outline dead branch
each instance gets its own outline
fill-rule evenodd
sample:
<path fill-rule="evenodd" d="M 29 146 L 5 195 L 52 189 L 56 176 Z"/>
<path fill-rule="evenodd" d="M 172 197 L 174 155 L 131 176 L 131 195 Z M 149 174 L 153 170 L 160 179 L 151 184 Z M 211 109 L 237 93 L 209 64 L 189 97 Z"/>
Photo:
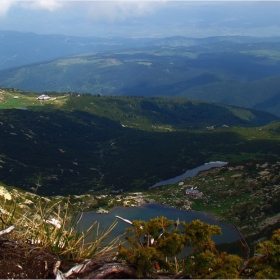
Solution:
<path fill-rule="evenodd" d="M 57 270 L 56 275 L 56 280 L 62 280 L 66 279 L 63 273 L 59 270 Z"/>
<path fill-rule="evenodd" d="M 15 226 L 13 225 L 8 228 L 4 230 L 0 231 L 0 235 L 1 237 L 6 235 L 12 232 L 15 228 Z"/>
<path fill-rule="evenodd" d="M 130 225 L 134 225 L 133 224 L 130 220 L 122 218 L 123 217 L 117 216 L 115 217 L 120 220 L 121 220 L 126 223 Z"/>
<path fill-rule="evenodd" d="M 245 239 L 241 233 L 240 231 L 234 223 L 233 225 L 236 229 L 241 239 L 239 239 L 239 240 L 243 247 L 243 249 L 245 252 L 245 259 L 242 265 L 239 270 L 239 275 L 248 267 L 249 263 L 250 253 L 250 249 Z"/>
<path fill-rule="evenodd" d="M 246 260 L 245 258 L 246 262 L 249 258 L 250 256 L 250 249 L 245 239 L 240 231 L 234 223 L 233 225 L 236 229 L 237 230 L 239 235 L 241 239 L 240 241 L 246 253 Z"/>
<path fill-rule="evenodd" d="M 69 271 L 64 274 L 66 278 L 70 278 L 73 275 L 88 273 L 90 273 L 95 265 L 97 263 L 91 260 L 85 260 L 85 261 L 79 264 L 78 264 L 70 269 Z M 99 265 L 102 266 L 102 264 Z"/>
<path fill-rule="evenodd" d="M 86 278 L 89 279 L 116 279 L 131 278 L 133 279 L 137 278 L 136 275 L 136 270 L 135 266 L 129 264 L 119 263 L 106 263 L 101 267 L 89 274 Z"/>

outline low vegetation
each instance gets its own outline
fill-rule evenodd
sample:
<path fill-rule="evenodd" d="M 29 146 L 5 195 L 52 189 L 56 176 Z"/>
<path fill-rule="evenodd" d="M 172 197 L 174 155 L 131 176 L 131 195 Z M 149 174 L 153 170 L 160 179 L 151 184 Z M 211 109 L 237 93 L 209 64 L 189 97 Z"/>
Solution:
<path fill-rule="evenodd" d="M 142 98 L 108 97 L 69 95 L 52 95 L 49 101 L 39 101 L 30 94 L 11 91 L 4 92 L 0 106 L 6 110 L 0 110 L 0 137 L 5 140 L 0 143 L 0 182 L 43 195 L 84 195 L 96 190 L 104 195 L 112 191 L 144 191 L 159 181 L 177 176 L 187 170 L 212 160 L 237 161 L 258 156 L 279 155 L 278 147 L 279 135 L 277 131 L 254 126 L 264 125 L 277 118 L 269 114 L 185 100 L 177 100 L 157 98 L 151 99 Z M 19 109 L 23 107 L 28 110 L 7 109 L 12 107 Z M 206 120 L 196 123 L 196 118 Z"/>
<path fill-rule="evenodd" d="M 69 204 L 60 202 L 49 204 L 39 202 L 35 209 L 22 213 L 17 211 L 16 206 L 9 203 L 3 205 L 0 225 L 2 230 L 7 229 L 7 232 L 0 231 L 0 254 L 8 257 L 11 251 L 17 256 L 25 247 L 23 256 L 11 259 L 8 266 L 1 268 L 0 274 L 2 278 L 29 278 L 35 275 L 50 278 L 58 277 L 72 278 L 89 277 L 96 274 L 93 270 L 99 262 L 98 269 L 101 275 L 116 278 L 128 277 L 133 278 L 156 278 L 160 277 L 169 278 L 224 278 L 276 278 L 280 277 L 279 264 L 279 230 L 275 232 L 271 240 L 259 244 L 254 256 L 249 258 L 249 248 L 241 234 L 240 246 L 244 246 L 246 254 L 242 257 L 218 251 L 211 239 L 212 235 L 221 234 L 219 226 L 211 226 L 198 220 L 193 221 L 188 224 L 179 221 L 168 220 L 164 217 L 153 218 L 148 221 L 133 221 L 127 231 L 127 243 L 120 243 L 117 250 L 115 240 L 108 244 L 103 243 L 109 232 L 113 230 L 114 224 L 104 233 L 100 236 L 96 235 L 88 241 L 89 235 L 96 226 L 95 224 L 84 232 L 77 232 L 76 228 L 79 221 L 68 212 Z M 33 274 L 29 274 L 28 267 L 24 266 L 28 257 L 38 261 L 37 256 L 45 263 L 45 268 L 41 272 L 39 266 L 33 267 Z M 108 263 L 115 264 L 108 268 Z M 101 264 L 102 259 L 107 261 Z M 50 262 L 50 256 L 54 259 Z M 71 263 L 72 269 L 68 268 Z M 65 272 L 66 266 L 69 270 Z M 63 268 L 64 263 L 68 264 Z"/>
<path fill-rule="evenodd" d="M 277 158 L 269 158 L 265 159 L 252 159 L 244 162 L 230 163 L 223 167 L 201 172 L 196 176 L 182 181 L 177 184 L 154 188 L 149 191 L 148 197 L 158 202 L 182 209 L 203 211 L 212 213 L 221 220 L 231 223 L 236 224 L 246 235 L 260 232 L 264 228 L 272 224 L 276 223 L 279 218 L 280 192 L 279 184 L 280 180 L 279 174 L 280 170 L 280 164 Z M 185 193 L 187 189 L 193 189 L 203 193 L 202 197 L 188 197 Z"/>
<path fill-rule="evenodd" d="M 115 246 L 116 240 L 111 241 L 104 244 L 104 241 L 110 232 L 114 228 L 115 223 L 104 232 L 99 232 L 99 227 L 97 223 L 92 224 L 89 228 L 84 231 L 79 231 L 79 223 L 81 218 L 81 214 L 75 213 L 70 205 L 69 201 L 62 200 L 54 201 L 47 201 L 43 198 L 37 196 L 35 202 L 33 197 L 33 201 L 26 202 L 30 206 L 23 208 L 23 204 L 19 204 L 14 200 L 3 202 L 1 209 L 1 228 L 2 230 L 12 225 L 16 228 L 10 235 L 11 239 L 23 244 L 27 243 L 33 245 L 38 246 L 42 249 L 58 255 L 66 259 L 79 261 L 89 258 L 102 257 L 112 250 Z M 1 200 L 3 201 L 3 196 Z"/>
<path fill-rule="evenodd" d="M 0 137 L 6 141 L 0 141 L 0 176 L 1 226 L 3 230 L 14 223 L 15 229 L 9 236 L 14 240 L 22 240 L 21 245 L 35 246 L 58 256 L 62 259 L 78 262 L 87 258 L 99 260 L 113 249 L 115 242 L 102 245 L 114 225 L 105 232 L 99 234 L 97 223 L 83 233 L 78 230 L 79 219 L 74 213 L 91 210 L 105 213 L 115 206 L 135 206 L 154 201 L 187 210 L 209 211 L 228 223 L 234 223 L 246 236 L 246 240 L 241 238 L 241 246 L 245 246 L 248 253 L 247 238 L 277 224 L 279 217 L 279 168 L 279 122 L 275 116 L 245 109 L 190 101 L 159 98 L 105 97 L 85 95 L 52 93 L 48 101 L 38 101 L 35 94 L 9 89 L 2 89 L 0 95 Z M 277 262 L 279 232 L 275 232 L 271 240 L 259 245 L 258 255 L 242 258 L 219 251 L 211 240 L 211 235 L 218 233 L 220 229 L 195 221 L 189 224 L 169 221 L 163 217 L 147 221 L 134 221 L 127 233 L 129 245 L 120 245 L 118 254 L 114 260 L 130 264 L 130 273 L 146 278 L 159 276 L 160 273 L 178 277 L 217 278 L 278 277 Z M 186 170 L 214 160 L 229 161 L 226 166 L 199 173 L 196 177 L 186 179 L 178 184 L 149 189 L 156 182 L 180 175 Z M 202 197 L 186 197 L 186 189 L 200 190 Z M 184 247 L 193 250 L 186 253 Z M 268 265 L 263 270 L 266 261 Z M 40 279 L 44 274 L 38 274 Z"/>

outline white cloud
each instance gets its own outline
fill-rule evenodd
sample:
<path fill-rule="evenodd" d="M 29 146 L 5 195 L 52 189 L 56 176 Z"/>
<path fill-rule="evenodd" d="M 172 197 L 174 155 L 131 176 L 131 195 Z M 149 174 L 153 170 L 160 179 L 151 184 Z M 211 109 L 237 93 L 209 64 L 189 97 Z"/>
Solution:
<path fill-rule="evenodd" d="M 9 10 L 11 7 L 12 6 L 16 4 L 16 1 L 10 0 L 0 0 L 0 16 L 2 16 L 6 14 Z"/>
<path fill-rule="evenodd" d="M 13 0 L 0 0 L 0 16 L 3 16 L 7 14 L 12 6 L 21 6 L 22 8 L 31 9 L 39 9 L 53 11 L 61 7 L 67 2 L 73 2 L 70 0 L 58 0 L 32 0 L 34 1 L 26 0 L 19 0 L 21 1 Z"/>
<path fill-rule="evenodd" d="M 62 7 L 63 5 L 63 1 L 49 0 L 36 0 L 38 1 L 27 2 L 25 3 L 29 3 L 30 7 L 30 8 L 41 9 L 52 11 L 53 11 L 57 9 Z"/>
<path fill-rule="evenodd" d="M 124 20 L 128 18 L 137 17 L 145 15 L 150 14 L 156 9 L 155 3 L 144 1 L 136 1 L 132 0 L 127 2 L 119 1 L 112 1 L 108 2 L 104 1 L 90 1 L 92 2 L 89 7 L 88 15 L 91 19 L 96 20 L 105 19 L 111 21 L 120 20 Z"/>
<path fill-rule="evenodd" d="M 5 15 L 13 5 L 20 5 L 25 8 L 34 9 L 39 9 L 53 11 L 57 10 L 58 8 L 62 8 L 66 4 L 73 3 L 78 4 L 91 3 L 98 6 L 95 7 L 96 13 L 91 10 L 92 14 L 96 14 L 99 10 L 103 16 L 107 13 L 107 16 L 113 18 L 115 17 L 115 13 L 113 13 L 113 3 L 114 5 L 114 10 L 119 12 L 121 17 L 129 12 L 133 15 L 151 10 L 152 4 L 159 3 L 169 3 L 184 2 L 188 3 L 207 2 L 212 2 L 213 4 L 216 2 L 239 2 L 240 0 L 182 0 L 126 0 L 122 1 L 118 0 L 85 0 L 81 1 L 73 0 L 0 0 L 0 15 Z M 101 7 L 104 7 L 104 4 L 108 5 L 110 2 L 111 10 L 106 11 Z M 243 0 L 243 2 L 267 2 L 269 1 L 257 0 Z M 279 2 L 280 0 L 273 0 L 270 2 Z"/>
<path fill-rule="evenodd" d="M 9 11 L 12 6 L 16 5 L 24 9 L 41 10 L 55 11 L 70 5 L 89 5 L 88 14 L 91 18 L 96 19 L 101 19 L 115 20 L 124 19 L 128 17 L 137 16 L 149 13 L 155 9 L 155 5 L 161 3 L 169 2 L 171 0 L 165 1 L 167 0 L 128 0 L 124 1 L 112 0 L 85 0 L 81 1 L 69 0 L 7 0 L 0 0 L 0 16 L 6 15 Z"/>
<path fill-rule="evenodd" d="M 241 2 L 240 0 L 83 0 L 81 1 L 75 0 L 34 0 L 17 0 L 16 2 L 55 2 L 58 4 L 60 4 L 64 2 L 119 2 L 126 3 L 131 2 L 129 3 L 134 3 L 139 2 L 137 3 L 144 2 L 214 2 L 212 3 L 219 2 Z M 243 0 L 242 2 L 279 2 L 280 0 Z M 0 4 L 2 1 L 5 2 L 15 2 L 14 0 L 0 0 Z"/>

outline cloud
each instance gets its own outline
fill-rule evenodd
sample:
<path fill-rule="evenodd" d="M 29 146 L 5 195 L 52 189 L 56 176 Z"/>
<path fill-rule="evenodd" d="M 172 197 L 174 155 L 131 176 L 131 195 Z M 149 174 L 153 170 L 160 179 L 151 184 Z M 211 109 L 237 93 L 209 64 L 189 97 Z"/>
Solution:
<path fill-rule="evenodd" d="M 131 0 L 126 2 L 118 1 L 112 1 L 108 2 L 104 1 L 91 1 L 88 12 L 88 17 L 94 20 L 104 20 L 109 21 L 124 20 L 129 18 L 133 18 L 152 14 L 159 6 L 153 2 L 141 1 L 137 1 Z M 162 0 L 161 3 L 165 3 Z"/>
<path fill-rule="evenodd" d="M 2 16 L 6 15 L 9 10 L 11 7 L 12 6 L 16 4 L 16 1 L 10 0 L 0 0 L 0 16 Z"/>
<path fill-rule="evenodd" d="M 63 5 L 63 1 L 49 0 L 36 0 L 38 1 L 33 1 L 29 3 L 30 7 L 30 8 L 37 9 L 42 9 L 46 10 L 53 11 L 57 9 L 62 7 Z"/>
<path fill-rule="evenodd" d="M 155 10 L 157 5 L 160 3 L 170 2 L 170 0 L 126 0 L 122 1 L 114 0 L 84 0 L 82 1 L 66 0 L 0 0 L 0 16 L 6 15 L 13 6 L 16 6 L 24 9 L 39 10 L 47 10 L 53 12 L 60 10 L 66 7 L 73 6 L 89 6 L 85 13 L 92 19 L 96 20 L 105 19 L 111 21 L 118 20 L 122 20 L 131 17 L 136 17 L 144 14 L 148 14 Z"/>
<path fill-rule="evenodd" d="M 2 16 L 6 15 L 13 6 L 19 6 L 26 9 L 27 9 L 47 10 L 51 11 L 58 10 L 56 9 L 60 8 L 69 1 L 64 0 L 32 0 L 34 1 L 26 0 L 19 0 L 21 1 L 13 0 L 0 0 L 0 16 Z"/>
<path fill-rule="evenodd" d="M 164 3 L 173 3 L 184 2 L 190 4 L 194 4 L 200 2 L 216 3 L 219 2 L 237 2 L 241 0 L 194 0 L 122 0 L 85 0 L 81 1 L 73 0 L 10 0 L 0 0 L 0 16 L 7 14 L 9 10 L 12 6 L 17 5 L 27 9 L 37 9 L 53 11 L 62 8 L 70 3 L 73 4 L 79 4 L 83 5 L 86 3 L 94 4 L 95 8 L 90 10 L 92 16 L 97 18 L 102 16 L 106 16 L 110 19 L 118 18 L 122 18 L 129 14 L 136 16 L 142 14 L 146 12 L 150 12 L 156 8 L 155 4 Z M 262 0 L 243 0 L 243 2 L 267 2 Z M 107 11 L 103 6 L 108 5 L 110 6 Z M 275 0 L 271 2 L 279 2 L 280 0 Z M 119 16 L 115 15 L 118 11 Z M 99 11 L 101 14 L 97 15 Z"/>

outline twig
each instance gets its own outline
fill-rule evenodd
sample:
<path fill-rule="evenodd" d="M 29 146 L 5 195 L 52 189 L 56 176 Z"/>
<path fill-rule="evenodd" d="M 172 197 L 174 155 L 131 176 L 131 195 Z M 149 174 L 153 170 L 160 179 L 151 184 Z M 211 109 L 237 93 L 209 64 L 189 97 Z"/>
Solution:
<path fill-rule="evenodd" d="M 53 272 L 56 277 L 57 275 L 59 270 L 60 264 L 61 266 L 61 261 L 57 261 L 54 267 L 54 268 Z"/>
<path fill-rule="evenodd" d="M 246 256 L 246 257 L 242 265 L 239 270 L 239 275 L 245 270 L 249 263 L 250 253 L 250 249 L 245 239 L 241 233 L 240 231 L 234 223 L 233 225 L 236 229 L 241 239 L 239 239 L 239 240 L 242 245 L 244 250 L 245 250 Z"/>
<path fill-rule="evenodd" d="M 124 222 L 130 225 L 134 225 L 133 224 L 130 220 L 122 218 L 123 217 L 117 216 L 115 217 L 118 219 L 119 219 Z M 135 227 L 136 235 L 137 238 L 140 246 L 143 247 L 143 245 L 140 239 L 139 233 L 138 232 L 137 227 Z M 141 227 L 140 225 L 140 229 L 143 229 L 142 225 Z"/>
<path fill-rule="evenodd" d="M 59 270 L 57 270 L 56 275 L 56 280 L 62 280 L 67 279 L 63 276 L 65 275 Z"/>
<path fill-rule="evenodd" d="M 4 225 L 8 225 L 7 224 L 4 220 L 2 216 L 1 214 L 0 219 Z"/>
<path fill-rule="evenodd" d="M 117 218 L 128 224 L 133 225 L 133 223 L 129 220 L 123 218 L 119 216 L 116 216 L 116 218 Z"/>
<path fill-rule="evenodd" d="M 8 234 L 12 232 L 15 228 L 15 226 L 13 225 L 8 228 L 4 230 L 0 231 L 0 236 L 3 236 Z"/>

